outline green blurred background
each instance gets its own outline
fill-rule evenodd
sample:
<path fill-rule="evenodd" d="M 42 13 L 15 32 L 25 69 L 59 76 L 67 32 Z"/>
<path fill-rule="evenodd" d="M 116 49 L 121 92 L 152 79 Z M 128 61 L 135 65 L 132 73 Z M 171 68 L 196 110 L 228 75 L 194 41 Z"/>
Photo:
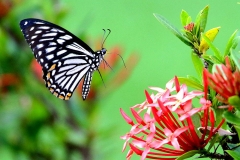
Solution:
<path fill-rule="evenodd" d="M 229 36 L 240 26 L 240 7 L 237 0 L 221 1 L 209 1 L 205 0 L 197 1 L 188 0 L 180 1 L 154 0 L 150 1 L 100 0 L 96 1 L 90 0 L 86 1 L 78 0 L 55 0 L 51 1 L 25 0 L 6 1 L 1 0 L 0 13 L 1 13 L 0 26 L 0 72 L 1 80 L 0 85 L 1 89 L 0 100 L 0 159 L 8 160 L 15 159 L 23 160 L 34 159 L 57 159 L 61 160 L 68 159 L 104 159 L 108 160 L 117 159 L 125 159 L 127 152 L 121 152 L 124 141 L 119 138 L 129 131 L 130 127 L 120 115 L 119 108 L 123 108 L 130 115 L 130 107 L 145 100 L 143 91 L 150 86 L 164 87 L 166 82 L 171 79 L 174 75 L 181 76 L 191 75 L 196 76 L 191 62 L 190 49 L 175 37 L 154 18 L 153 13 L 161 14 L 181 30 L 180 15 L 182 9 L 186 10 L 194 21 L 196 14 L 208 4 L 210 9 L 206 30 L 220 26 L 220 33 L 214 43 L 222 52 Z M 113 52 L 118 52 L 110 49 L 115 48 L 123 58 L 127 65 L 125 70 L 119 57 L 117 63 L 113 65 L 113 70 L 107 71 L 106 67 L 101 68 L 106 87 L 104 87 L 99 75 L 95 72 L 93 83 L 93 97 L 83 103 L 80 94 L 76 92 L 70 101 L 66 102 L 56 98 L 45 88 L 44 83 L 39 77 L 30 48 L 24 40 L 19 27 L 19 20 L 32 17 L 38 18 L 53 22 L 65 28 L 85 41 L 95 50 L 100 49 L 98 44 L 103 34 L 102 28 L 110 28 L 112 32 L 103 46 Z M 114 77 L 122 77 L 124 81 L 114 83 Z M 133 159 L 141 159 L 134 155 Z M 106 55 L 111 58 L 111 54 Z M 134 58 L 129 60 L 129 56 Z"/>

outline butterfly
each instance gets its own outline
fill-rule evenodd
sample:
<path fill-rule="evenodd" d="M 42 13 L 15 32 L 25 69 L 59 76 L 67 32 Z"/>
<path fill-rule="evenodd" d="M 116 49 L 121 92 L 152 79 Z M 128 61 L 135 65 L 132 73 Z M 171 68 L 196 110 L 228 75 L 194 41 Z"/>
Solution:
<path fill-rule="evenodd" d="M 33 52 L 36 59 L 42 68 L 43 74 L 43 78 L 45 82 L 46 86 L 52 94 L 61 99 L 66 100 L 70 99 L 74 91 L 80 82 L 84 77 L 82 88 L 82 97 L 85 101 L 90 90 L 90 86 L 92 78 L 93 72 L 98 69 L 100 64 L 104 59 L 103 58 L 107 51 L 103 46 L 102 49 L 95 52 L 85 43 L 74 35 L 65 29 L 57 25 L 43 20 L 30 18 L 28 19 L 23 19 L 20 23 L 20 27 L 25 39 L 29 45 Z M 109 32 L 102 44 L 103 44 L 106 39 L 111 32 L 108 28 Z"/>

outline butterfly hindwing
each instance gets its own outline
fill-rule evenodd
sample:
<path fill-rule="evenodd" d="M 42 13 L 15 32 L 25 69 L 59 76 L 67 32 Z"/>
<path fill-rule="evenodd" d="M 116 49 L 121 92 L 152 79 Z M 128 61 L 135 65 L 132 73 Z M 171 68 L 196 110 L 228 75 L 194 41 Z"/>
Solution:
<path fill-rule="evenodd" d="M 94 54 L 95 54 L 90 47 L 81 40 L 68 31 L 57 25 L 42 20 L 34 19 L 25 19 L 20 22 L 20 26 L 26 40 L 33 52 L 35 57 L 42 67 L 43 73 L 43 79 L 45 80 L 46 86 L 54 95 L 62 99 L 67 100 L 71 97 L 75 89 L 78 85 L 82 78 L 86 75 L 85 80 L 91 81 L 92 73 L 96 68 L 91 68 L 92 63 L 96 60 Z M 85 90 L 88 92 L 84 92 L 83 98 L 85 100 L 90 88 L 86 90 L 85 86 L 90 87 L 90 83 L 89 85 L 83 85 L 83 90 Z"/>

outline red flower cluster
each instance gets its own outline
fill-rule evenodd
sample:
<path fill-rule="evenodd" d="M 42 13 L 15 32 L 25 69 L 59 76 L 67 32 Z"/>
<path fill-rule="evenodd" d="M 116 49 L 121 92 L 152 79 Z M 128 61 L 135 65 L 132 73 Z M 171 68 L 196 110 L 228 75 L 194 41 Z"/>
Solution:
<path fill-rule="evenodd" d="M 221 64 L 222 65 L 216 65 L 216 72 L 212 74 L 210 73 L 206 70 L 207 74 L 207 76 L 209 79 L 209 86 L 215 90 L 218 93 L 217 97 L 219 101 L 225 103 L 225 104 L 229 104 L 228 102 L 228 98 L 232 96 L 240 96 L 240 72 L 237 68 L 235 71 L 232 71 L 231 65 L 228 57 L 227 56 L 225 60 L 226 64 L 225 65 Z"/>
<path fill-rule="evenodd" d="M 218 132 L 225 120 L 223 119 L 221 123 L 216 127 L 214 113 L 210 108 L 211 102 L 207 100 L 206 101 L 207 83 L 206 75 L 204 75 L 205 95 L 204 92 L 197 91 L 187 92 L 187 85 L 180 85 L 176 77 L 168 82 L 165 89 L 150 87 L 150 89 L 157 91 L 157 94 L 150 94 L 145 90 L 146 97 L 146 101 L 131 108 L 131 111 L 136 122 L 129 117 L 122 109 L 120 111 L 126 122 L 132 126 L 130 132 L 121 137 L 125 141 L 123 151 L 129 143 L 130 149 L 127 155 L 127 159 L 130 159 L 132 154 L 136 154 L 141 156 L 141 160 L 148 158 L 153 159 L 175 159 L 189 151 L 196 150 L 200 152 L 208 143 L 211 138 Z M 205 97 L 200 99 L 200 107 L 194 109 L 192 101 L 195 97 L 203 95 Z M 194 116 L 197 112 L 200 116 Z M 201 134 L 198 129 L 198 128 L 201 128 Z M 195 118 L 193 123 L 193 116 Z"/>

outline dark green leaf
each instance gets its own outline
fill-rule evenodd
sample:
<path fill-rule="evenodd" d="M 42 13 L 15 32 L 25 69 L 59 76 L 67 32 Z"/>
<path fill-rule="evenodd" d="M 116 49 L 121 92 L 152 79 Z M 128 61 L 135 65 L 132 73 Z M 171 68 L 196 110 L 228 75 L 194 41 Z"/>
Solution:
<path fill-rule="evenodd" d="M 154 13 L 153 15 L 166 27 L 176 36 L 183 42 L 187 45 L 190 46 L 192 46 L 190 42 L 184 37 L 180 31 L 169 22 L 162 16 Z"/>

